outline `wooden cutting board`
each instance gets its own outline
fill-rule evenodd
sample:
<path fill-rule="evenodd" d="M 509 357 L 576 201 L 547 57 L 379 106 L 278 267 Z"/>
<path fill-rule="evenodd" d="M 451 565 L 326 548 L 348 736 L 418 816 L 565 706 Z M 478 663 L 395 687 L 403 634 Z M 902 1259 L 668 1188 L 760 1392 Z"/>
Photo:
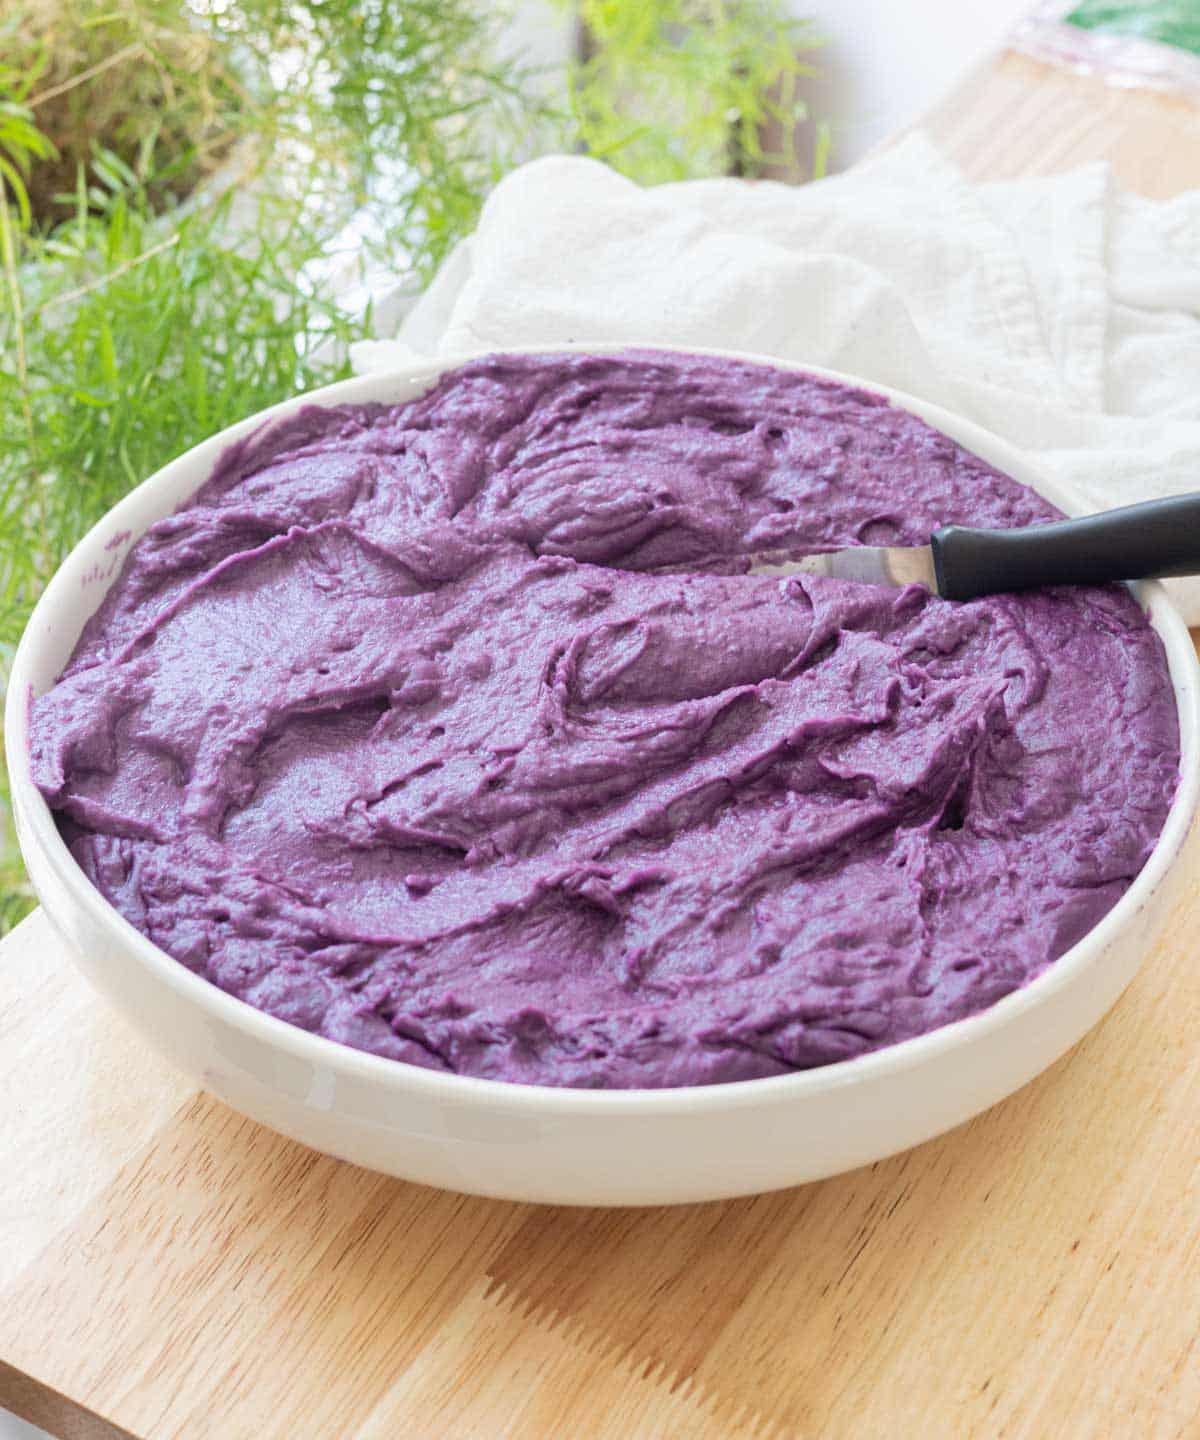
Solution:
<path fill-rule="evenodd" d="M 1200 836 L 1187 856 L 1194 882 L 1164 943 L 1104 1024 L 1039 1080 L 971 1124 L 903 1156 L 828 1182 L 750 1200 L 670 1209 L 577 1211 L 482 1201 L 405 1185 L 327 1159 L 242 1119 L 176 1076 L 89 993 L 40 913 L 0 945 L 0 1403 L 65 1437 L 214 1437 L 218 1440 L 440 1440 L 739 1437 L 1127 1437 L 1200 1435 L 1200 965 Z M 1007 53 L 936 111 L 928 128 L 974 178 L 1052 171 L 1106 155 L 1128 185 L 1159 197 L 1200 183 L 1200 110 L 1148 92 L 1112 90 Z"/>

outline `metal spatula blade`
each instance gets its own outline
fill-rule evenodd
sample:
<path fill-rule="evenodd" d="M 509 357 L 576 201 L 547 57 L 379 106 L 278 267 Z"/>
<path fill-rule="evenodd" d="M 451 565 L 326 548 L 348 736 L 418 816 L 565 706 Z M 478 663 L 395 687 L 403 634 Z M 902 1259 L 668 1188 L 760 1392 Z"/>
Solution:
<path fill-rule="evenodd" d="M 1086 585 L 1200 573 L 1200 493 L 1192 493 L 1048 524 L 1007 530 L 947 526 L 933 533 L 929 545 L 914 547 L 859 547 L 808 556 L 793 561 L 754 565 L 755 573 L 786 575 L 800 573 L 897 588 L 917 584 L 946 599 L 963 601 L 994 593 L 1055 585 Z"/>
<path fill-rule="evenodd" d="M 870 547 L 864 546 L 836 552 L 811 555 L 798 560 L 776 564 L 764 563 L 753 566 L 754 573 L 784 575 L 798 573 L 818 575 L 836 579 L 900 588 L 912 584 L 920 585 L 939 594 L 932 546 L 910 547 Z"/>

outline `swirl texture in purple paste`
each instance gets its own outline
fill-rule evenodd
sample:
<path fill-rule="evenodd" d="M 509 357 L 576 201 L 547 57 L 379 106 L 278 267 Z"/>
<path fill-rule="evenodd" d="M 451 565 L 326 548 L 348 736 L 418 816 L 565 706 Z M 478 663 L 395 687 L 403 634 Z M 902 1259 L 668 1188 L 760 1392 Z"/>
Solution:
<path fill-rule="evenodd" d="M 1142 866 L 1165 819 L 1178 777 L 1178 723 L 1162 645 L 1125 589 L 1059 589 L 950 605 L 924 593 L 744 573 L 749 554 L 922 541 L 942 522 L 1025 526 L 1057 513 L 1035 494 L 879 397 L 801 374 L 712 358 L 634 352 L 614 356 L 494 357 L 465 365 L 412 404 L 313 408 L 226 453 L 203 490 L 141 538 L 56 686 L 33 707 L 34 775 L 80 865 L 117 910 L 181 963 L 259 1009 L 345 1044 L 427 1067 L 518 1082 L 596 1087 L 696 1085 L 774 1075 L 860 1055 L 979 1011 L 1040 973 L 1112 907 Z"/>

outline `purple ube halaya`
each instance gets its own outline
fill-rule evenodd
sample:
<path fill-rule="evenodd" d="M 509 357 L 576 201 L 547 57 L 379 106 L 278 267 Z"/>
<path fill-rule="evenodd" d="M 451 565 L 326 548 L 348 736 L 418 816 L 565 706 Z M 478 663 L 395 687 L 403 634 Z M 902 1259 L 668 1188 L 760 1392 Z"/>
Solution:
<path fill-rule="evenodd" d="M 1163 647 L 1124 588 L 1062 589 L 952 604 L 924 592 L 746 572 L 748 555 L 924 540 L 942 522 L 1027 526 L 1056 514 L 1035 494 L 881 398 L 815 378 L 727 360 L 648 354 L 490 358 L 467 364 L 410 405 L 312 408 L 228 451 L 196 498 L 142 537 L 56 686 L 33 705 L 33 771 L 79 864 L 112 905 L 181 964 L 258 1009 L 344 1044 L 436 1070 L 553 1086 L 654 1087 L 746 1080 L 846 1060 L 979 1011 L 1043 971 L 1116 903 L 1148 856 L 1177 786 L 1178 729 Z"/>

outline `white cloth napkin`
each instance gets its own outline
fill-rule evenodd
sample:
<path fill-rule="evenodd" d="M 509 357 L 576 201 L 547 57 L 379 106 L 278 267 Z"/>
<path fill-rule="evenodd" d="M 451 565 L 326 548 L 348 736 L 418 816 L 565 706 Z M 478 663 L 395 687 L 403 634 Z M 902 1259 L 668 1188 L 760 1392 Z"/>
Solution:
<path fill-rule="evenodd" d="M 1200 487 L 1200 190 L 1158 203 L 1122 191 L 1102 163 L 1054 177 L 969 185 L 923 135 L 915 135 L 844 175 L 800 187 L 720 178 L 641 189 L 596 161 L 575 157 L 542 158 L 511 173 L 487 200 L 476 232 L 456 249 L 392 340 L 363 341 L 352 352 L 357 371 L 377 370 L 421 355 L 442 355 L 563 341 L 660 342 L 726 347 L 827 366 L 904 390 L 967 416 L 1024 449 L 1039 466 L 1097 509 Z M 1200 581 L 1171 582 L 1189 621 L 1200 624 Z"/>

